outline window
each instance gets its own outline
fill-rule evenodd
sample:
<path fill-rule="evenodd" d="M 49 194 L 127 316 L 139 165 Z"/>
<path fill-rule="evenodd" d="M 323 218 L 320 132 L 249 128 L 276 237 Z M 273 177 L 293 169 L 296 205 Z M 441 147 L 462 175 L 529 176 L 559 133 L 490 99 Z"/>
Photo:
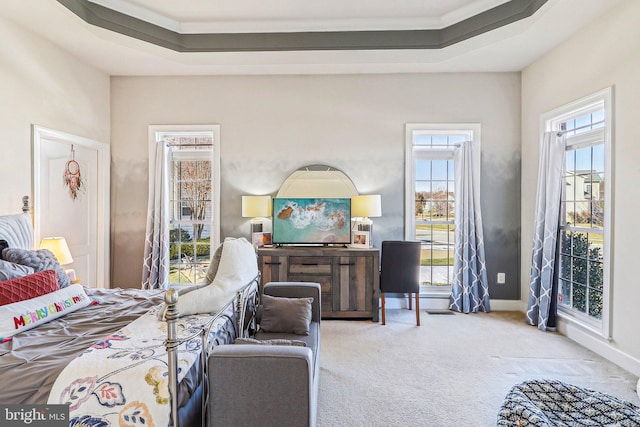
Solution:
<path fill-rule="evenodd" d="M 606 90 L 550 113 L 545 122 L 547 130 L 564 132 L 566 137 L 566 150 L 559 230 L 558 305 L 560 315 L 589 327 L 608 337 L 609 333 L 609 291 L 610 204 L 611 184 L 610 173 L 611 155 L 611 141 L 609 129 L 611 90 Z"/>
<path fill-rule="evenodd" d="M 156 126 L 154 130 L 154 143 L 163 142 L 169 144 L 169 157 L 164 167 L 168 168 L 169 190 L 169 281 L 171 286 L 189 285 L 203 282 L 208 269 L 212 249 L 218 246 L 220 240 L 219 211 L 219 128 L 215 126 Z"/>
<path fill-rule="evenodd" d="M 455 175 L 454 152 L 461 142 L 474 141 L 474 133 L 479 139 L 479 125 L 428 125 L 412 124 L 407 126 L 406 145 L 406 196 L 405 239 L 410 240 L 418 240 L 422 242 L 420 278 L 422 294 L 449 295 L 453 278 L 455 219 Z"/>

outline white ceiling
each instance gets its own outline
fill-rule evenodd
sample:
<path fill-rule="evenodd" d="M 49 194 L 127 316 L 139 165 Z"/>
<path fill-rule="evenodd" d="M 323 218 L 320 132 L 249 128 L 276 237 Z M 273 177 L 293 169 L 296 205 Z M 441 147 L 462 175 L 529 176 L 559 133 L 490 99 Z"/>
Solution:
<path fill-rule="evenodd" d="M 417 50 L 325 51 L 180 53 L 90 25 L 85 22 L 54 0 L 2 0 L 0 15 L 18 23 L 111 75 L 200 75 L 223 74 L 295 74 L 519 71 L 582 27 L 605 13 L 622 0 L 550 0 L 533 16 L 441 49 Z M 446 27 L 506 1 L 506 0 L 327 0 L 312 3 L 299 0 L 187 0 L 90 0 L 178 32 L 188 33 L 209 32 L 254 32 L 340 30 L 431 29 Z"/>

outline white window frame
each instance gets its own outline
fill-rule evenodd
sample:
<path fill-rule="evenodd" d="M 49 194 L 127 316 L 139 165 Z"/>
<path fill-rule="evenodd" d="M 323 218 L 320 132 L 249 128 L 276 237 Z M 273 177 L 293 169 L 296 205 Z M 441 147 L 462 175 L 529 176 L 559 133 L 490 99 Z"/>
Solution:
<path fill-rule="evenodd" d="M 558 304 L 558 316 L 563 319 L 586 329 L 607 339 L 611 338 L 611 286 L 613 279 L 611 266 L 613 237 L 612 232 L 612 194 L 613 168 L 612 149 L 613 141 L 612 137 L 613 119 L 613 91 L 611 86 L 595 93 L 540 115 L 540 133 L 560 130 L 561 123 L 571 119 L 597 110 L 604 109 L 604 127 L 585 131 L 567 138 L 568 148 L 572 150 L 590 146 L 597 142 L 604 141 L 605 162 L 604 169 L 605 178 L 604 183 L 605 187 L 603 241 L 603 299 L 602 318 L 599 320 L 573 309 Z"/>
<path fill-rule="evenodd" d="M 413 145 L 414 137 L 421 134 L 436 135 L 466 135 L 473 145 L 474 149 L 474 179 L 480 186 L 481 123 L 406 123 L 405 128 L 405 225 L 404 235 L 406 240 L 415 240 L 415 188 L 416 174 L 414 162 L 417 159 L 440 159 L 444 160 L 453 159 L 456 146 L 447 147 L 443 146 L 436 147 Z M 428 292 L 420 294 L 424 296 L 442 297 L 450 295 L 450 287 L 429 287 Z"/>
<path fill-rule="evenodd" d="M 154 176 L 155 172 L 154 156 L 151 154 L 155 152 L 155 147 L 162 139 L 162 135 L 171 134 L 182 134 L 187 133 L 196 136 L 200 133 L 204 136 L 208 136 L 213 135 L 211 160 L 212 164 L 212 223 L 210 227 L 211 232 L 210 245 L 212 253 L 220 243 L 221 238 L 220 215 L 220 146 L 220 125 L 149 125 L 148 129 L 149 175 L 150 177 Z M 178 155 L 181 157 L 190 158 L 192 150 L 185 150 L 185 152 Z M 153 191 L 151 179 L 149 185 L 149 192 Z"/>

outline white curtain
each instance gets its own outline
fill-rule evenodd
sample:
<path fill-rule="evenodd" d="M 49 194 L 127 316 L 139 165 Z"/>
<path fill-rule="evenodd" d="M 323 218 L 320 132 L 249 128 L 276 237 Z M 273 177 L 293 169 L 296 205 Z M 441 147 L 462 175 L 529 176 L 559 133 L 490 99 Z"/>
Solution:
<path fill-rule="evenodd" d="M 164 142 L 158 142 L 155 147 L 155 156 L 154 169 L 150 175 L 149 196 L 148 205 L 144 260 L 142 284 L 142 289 L 156 289 L 167 288 L 169 283 L 169 170 L 168 166 L 169 152 L 169 145 Z"/>
<path fill-rule="evenodd" d="M 475 168 L 474 156 L 479 156 L 480 152 L 475 152 L 472 142 L 467 141 L 457 148 L 454 155 L 456 180 L 455 187 L 455 249 L 453 278 L 450 305 L 451 310 L 467 313 L 482 311 L 489 312 L 490 308 L 487 276 L 485 259 L 481 211 L 480 204 L 480 189 Z"/>
<path fill-rule="evenodd" d="M 562 193 L 562 178 L 564 171 L 565 145 L 565 136 L 556 132 L 548 132 L 544 134 L 540 149 L 540 156 L 536 199 L 535 224 L 530 282 L 530 291 L 526 316 L 526 322 L 532 325 L 537 325 L 540 330 L 555 330 L 555 321 L 557 298 L 557 286 L 554 279 L 555 272 L 560 208 L 560 204 Z"/>

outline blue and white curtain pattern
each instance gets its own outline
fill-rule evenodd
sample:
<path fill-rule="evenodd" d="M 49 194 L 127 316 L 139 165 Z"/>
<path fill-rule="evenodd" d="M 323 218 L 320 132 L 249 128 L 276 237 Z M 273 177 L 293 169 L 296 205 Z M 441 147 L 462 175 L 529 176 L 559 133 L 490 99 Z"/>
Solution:
<path fill-rule="evenodd" d="M 530 282 L 530 290 L 526 315 L 526 322 L 544 331 L 555 331 L 555 324 L 557 289 L 557 285 L 554 278 L 556 261 L 560 206 L 562 191 L 562 178 L 564 171 L 565 145 L 565 136 L 556 132 L 546 132 L 541 143 L 536 202 L 535 224 Z"/>
<path fill-rule="evenodd" d="M 150 181 L 144 259 L 142 283 L 142 289 L 160 289 L 168 287 L 169 279 L 169 173 L 168 164 L 170 149 L 168 144 L 164 142 L 158 142 L 155 148 L 155 159 L 153 175 L 149 177 Z"/>
<path fill-rule="evenodd" d="M 454 274 L 450 299 L 450 310 L 467 313 L 481 311 L 490 312 L 490 307 L 483 237 L 479 182 L 475 182 L 474 173 L 475 165 L 473 157 L 481 155 L 473 147 L 472 142 L 464 142 L 454 153 L 456 181 L 455 188 L 455 239 Z"/>

